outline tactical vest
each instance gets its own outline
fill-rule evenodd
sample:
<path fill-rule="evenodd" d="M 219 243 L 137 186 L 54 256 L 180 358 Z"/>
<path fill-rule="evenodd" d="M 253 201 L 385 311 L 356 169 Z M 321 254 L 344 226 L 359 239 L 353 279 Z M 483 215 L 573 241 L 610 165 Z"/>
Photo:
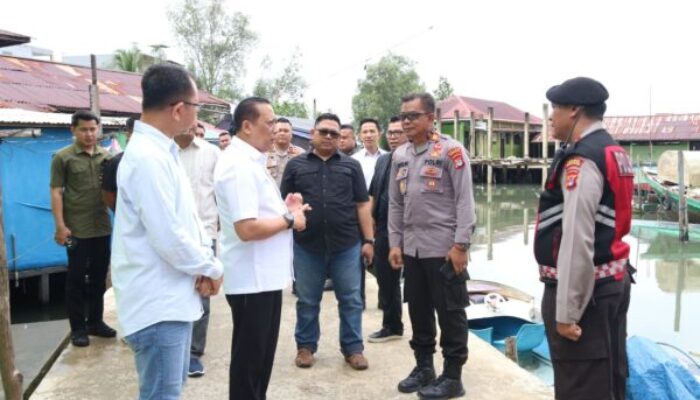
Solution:
<path fill-rule="evenodd" d="M 564 199 L 560 177 L 567 159 L 577 155 L 593 162 L 604 177 L 604 188 L 595 217 L 594 250 L 594 263 L 596 284 L 612 280 L 622 280 L 628 265 L 629 245 L 621 240 L 630 230 L 631 221 L 634 171 L 628 156 L 623 148 L 602 128 L 587 135 L 579 141 L 563 150 L 558 151 L 549 170 L 545 189 L 540 197 L 535 234 L 534 250 L 536 259 L 540 266 L 540 274 L 542 282 L 554 282 L 557 278 L 556 267 L 562 233 L 562 220 L 564 205 Z"/>

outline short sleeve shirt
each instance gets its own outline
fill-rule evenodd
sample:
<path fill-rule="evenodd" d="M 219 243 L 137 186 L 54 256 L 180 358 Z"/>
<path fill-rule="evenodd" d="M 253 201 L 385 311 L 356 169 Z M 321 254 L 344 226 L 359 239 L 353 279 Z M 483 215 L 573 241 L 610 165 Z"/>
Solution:
<path fill-rule="evenodd" d="M 98 144 L 92 156 L 75 143 L 58 151 L 51 162 L 51 173 L 50 184 L 51 188 L 63 188 L 63 217 L 66 225 L 76 238 L 91 238 L 111 235 L 111 223 L 107 208 L 101 199 L 101 178 L 103 163 L 111 158 L 109 153 Z"/>

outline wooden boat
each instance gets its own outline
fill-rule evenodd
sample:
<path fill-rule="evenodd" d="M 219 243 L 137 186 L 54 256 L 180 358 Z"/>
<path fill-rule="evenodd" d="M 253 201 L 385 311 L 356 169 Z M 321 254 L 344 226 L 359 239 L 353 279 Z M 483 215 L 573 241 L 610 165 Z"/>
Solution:
<path fill-rule="evenodd" d="M 642 170 L 642 178 L 651 188 L 656 194 L 662 206 L 667 210 L 678 206 L 679 201 L 678 186 L 677 184 L 660 179 L 655 169 L 645 166 Z M 700 217 L 700 188 L 686 188 L 686 201 L 688 209 L 688 213 Z"/>

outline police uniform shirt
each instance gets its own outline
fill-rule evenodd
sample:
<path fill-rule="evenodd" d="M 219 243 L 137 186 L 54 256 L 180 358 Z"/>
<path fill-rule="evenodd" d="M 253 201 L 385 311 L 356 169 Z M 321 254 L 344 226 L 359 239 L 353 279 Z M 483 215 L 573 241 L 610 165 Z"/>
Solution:
<path fill-rule="evenodd" d="M 280 187 L 284 170 L 289 160 L 294 157 L 305 152 L 302 148 L 291 143 L 287 151 L 281 152 L 274 147 L 267 154 L 267 167 L 270 174 L 274 179 L 278 187 Z"/>
<path fill-rule="evenodd" d="M 558 276 L 556 310 L 556 322 L 569 324 L 579 322 L 593 294 L 595 281 L 594 276 L 594 247 L 595 217 L 604 187 L 604 178 L 594 162 L 580 156 L 574 156 L 567 159 L 561 172 L 560 181 L 564 197 L 561 241 L 557 261 L 557 270 Z M 603 127 L 601 123 L 595 123 L 583 132 L 581 138 Z"/>
<path fill-rule="evenodd" d="M 392 160 L 389 188 L 389 238 L 391 247 L 402 247 L 404 254 L 421 258 L 444 257 L 454 243 L 470 243 L 476 221 L 470 164 L 464 148 L 460 143 L 448 137 L 433 133 L 429 141 L 417 147 L 411 142 L 404 144 L 395 150 Z"/>

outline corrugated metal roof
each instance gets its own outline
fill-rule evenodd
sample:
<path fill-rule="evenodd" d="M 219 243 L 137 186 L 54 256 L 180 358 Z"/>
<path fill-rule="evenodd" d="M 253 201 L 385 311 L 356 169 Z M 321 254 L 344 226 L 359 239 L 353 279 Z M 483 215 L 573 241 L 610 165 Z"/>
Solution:
<path fill-rule="evenodd" d="M 449 120 L 454 118 L 454 111 L 458 109 L 460 119 L 468 119 L 471 112 L 475 113 L 477 118 L 487 118 L 489 106 L 494 108 L 494 120 L 517 122 L 524 123 L 524 116 L 525 112 L 504 102 L 488 100 L 453 95 L 438 103 L 437 106 L 442 111 L 442 120 Z M 530 113 L 530 124 L 541 125 L 542 119 Z"/>
<path fill-rule="evenodd" d="M 31 110 L 54 111 L 70 111 L 89 108 L 89 85 L 92 77 L 90 68 L 46 61 L 5 56 L 0 56 L 0 107 L 22 108 Z M 100 106 L 103 114 L 136 114 L 141 112 L 141 74 L 127 72 L 98 69 L 97 73 L 100 98 Z M 228 106 L 228 103 L 200 90 L 199 94 L 201 103 Z"/>
<path fill-rule="evenodd" d="M 66 113 L 62 113 L 40 112 L 21 109 L 0 108 L 0 126 L 70 126 L 72 114 Z M 124 126 L 126 121 L 126 117 L 102 117 L 101 122 L 103 126 L 118 127 Z"/>
<path fill-rule="evenodd" d="M 700 113 L 696 114 L 658 114 L 651 116 L 612 116 L 604 118 L 604 123 L 607 129 L 616 140 L 621 141 L 669 141 L 696 140 L 700 141 Z"/>

